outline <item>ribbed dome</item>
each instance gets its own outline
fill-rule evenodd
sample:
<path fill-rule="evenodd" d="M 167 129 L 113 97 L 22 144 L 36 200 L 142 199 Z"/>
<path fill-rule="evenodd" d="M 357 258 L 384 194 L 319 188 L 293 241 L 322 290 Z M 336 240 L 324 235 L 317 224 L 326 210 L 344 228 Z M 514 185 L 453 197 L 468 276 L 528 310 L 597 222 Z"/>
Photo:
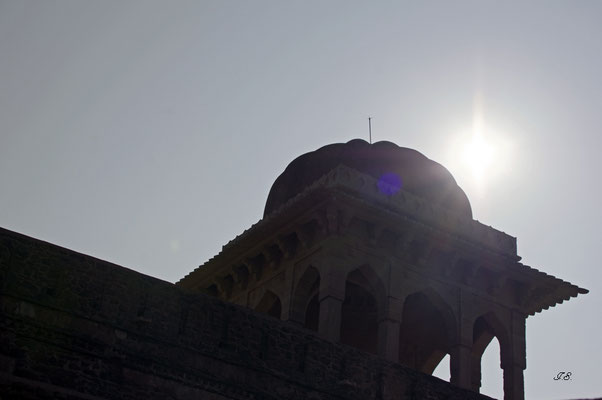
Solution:
<path fill-rule="evenodd" d="M 403 189 L 462 215 L 472 218 L 471 206 L 465 193 L 456 183 L 452 175 L 444 167 L 412 149 L 400 147 L 391 142 L 383 141 L 370 144 L 362 139 L 355 139 L 345 143 L 330 144 L 314 151 L 302 155 L 292 161 L 274 183 L 269 193 L 264 212 L 264 217 L 271 213 L 316 180 L 341 164 L 371 176 L 378 180 L 399 185 Z"/>

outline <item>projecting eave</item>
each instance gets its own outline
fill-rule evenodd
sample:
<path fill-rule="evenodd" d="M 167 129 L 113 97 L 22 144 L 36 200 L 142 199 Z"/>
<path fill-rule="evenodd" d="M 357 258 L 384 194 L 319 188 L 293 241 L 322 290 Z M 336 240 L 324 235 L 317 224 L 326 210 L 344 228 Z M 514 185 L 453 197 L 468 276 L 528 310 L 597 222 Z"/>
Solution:
<path fill-rule="evenodd" d="M 280 226 L 288 222 L 293 218 L 309 211 L 314 207 L 320 199 L 318 188 L 320 188 L 320 179 L 313 184 L 278 208 L 278 209 L 254 224 L 223 246 L 220 252 L 179 280 L 176 284 L 182 287 L 190 289 L 203 289 L 209 282 L 213 280 L 213 276 L 220 275 L 221 270 L 229 267 L 230 263 L 239 257 L 263 246 Z"/>
<path fill-rule="evenodd" d="M 524 301 L 524 308 L 527 315 L 533 315 L 570 299 L 576 297 L 580 294 L 588 294 L 588 290 L 577 286 L 573 284 L 521 263 L 518 263 L 522 271 L 529 279 L 532 283 L 526 293 Z"/>

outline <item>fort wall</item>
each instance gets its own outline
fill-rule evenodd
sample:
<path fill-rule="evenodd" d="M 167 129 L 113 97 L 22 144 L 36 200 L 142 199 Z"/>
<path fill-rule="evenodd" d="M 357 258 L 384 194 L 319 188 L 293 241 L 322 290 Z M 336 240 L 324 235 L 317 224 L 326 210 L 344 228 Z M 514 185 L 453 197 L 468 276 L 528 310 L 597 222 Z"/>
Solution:
<path fill-rule="evenodd" d="M 446 382 L 347 346 L 323 340 L 309 330 L 202 294 L 188 292 L 174 285 L 110 263 L 0 228 L 0 399 L 288 399 L 292 400 L 377 399 L 489 399 L 483 395 L 455 387 Z"/>

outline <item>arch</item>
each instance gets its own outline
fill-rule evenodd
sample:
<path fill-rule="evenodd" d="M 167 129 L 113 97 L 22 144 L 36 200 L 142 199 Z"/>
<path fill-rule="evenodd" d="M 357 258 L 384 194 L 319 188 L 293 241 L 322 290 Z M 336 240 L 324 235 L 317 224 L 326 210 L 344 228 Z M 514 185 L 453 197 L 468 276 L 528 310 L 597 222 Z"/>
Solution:
<path fill-rule="evenodd" d="M 480 383 L 479 392 L 494 398 L 503 398 L 503 388 L 504 384 L 503 379 L 503 371 L 500 367 L 500 360 L 501 348 L 499 342 L 495 336 L 484 350 L 481 360 L 482 369 L 480 375 Z"/>
<path fill-rule="evenodd" d="M 319 316 L 319 310 L 318 293 L 320 282 L 320 275 L 318 270 L 310 264 L 304 271 L 295 286 L 291 303 L 291 319 L 301 324 L 307 328 L 317 331 Z"/>
<path fill-rule="evenodd" d="M 450 343 L 455 343 L 457 340 L 457 319 L 452 307 L 436 289 L 432 287 L 424 287 L 414 291 L 407 295 L 404 301 L 404 306 L 406 300 L 411 296 L 417 294 L 423 294 L 429 301 L 440 313 L 445 322 L 446 329 Z M 402 321 L 403 319 L 403 311 L 402 313 Z"/>
<path fill-rule="evenodd" d="M 263 296 L 255 308 L 256 311 L 264 313 L 278 319 L 282 318 L 281 317 L 282 307 L 280 299 L 275 293 L 267 289 Z"/>
<path fill-rule="evenodd" d="M 481 363 L 482 357 L 486 349 L 492 341 L 494 337 L 498 340 L 500 351 L 500 367 L 502 366 L 509 350 L 508 346 L 509 342 L 508 332 L 501 318 L 495 312 L 491 311 L 483 314 L 476 318 L 473 323 L 473 341 L 471 355 L 471 386 L 474 391 L 480 391 L 481 383 Z"/>
<path fill-rule="evenodd" d="M 457 336 L 456 321 L 454 314 L 451 308 L 432 287 L 422 290 L 417 291 L 405 297 L 402 313 L 399 341 L 399 358 L 400 362 L 424 373 L 432 374 L 436 367 L 450 350 L 451 344 L 455 342 Z"/>
<path fill-rule="evenodd" d="M 386 287 L 378 273 L 368 264 L 364 264 L 359 267 L 351 270 L 347 275 L 346 280 L 364 286 L 364 288 L 373 294 L 377 303 L 377 308 L 380 313 L 384 311 L 386 298 Z"/>
<path fill-rule="evenodd" d="M 353 270 L 347 274 L 345 285 L 345 298 L 342 305 L 340 339 L 343 343 L 376 355 L 378 347 L 378 328 L 379 316 L 383 311 L 383 307 L 385 295 L 384 285 L 372 268 L 365 264 Z"/>
<path fill-rule="evenodd" d="M 482 354 L 495 335 L 499 341 L 502 354 L 507 347 L 509 338 L 507 329 L 499 316 L 495 312 L 491 311 L 483 314 L 476 318 L 473 323 L 473 346 L 472 350 L 473 354 Z"/>

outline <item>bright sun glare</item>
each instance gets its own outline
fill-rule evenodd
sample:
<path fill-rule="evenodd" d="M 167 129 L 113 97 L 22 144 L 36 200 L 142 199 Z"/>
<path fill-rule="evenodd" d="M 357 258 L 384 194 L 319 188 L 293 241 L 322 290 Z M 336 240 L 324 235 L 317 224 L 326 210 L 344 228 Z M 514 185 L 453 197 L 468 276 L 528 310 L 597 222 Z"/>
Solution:
<path fill-rule="evenodd" d="M 488 125 L 480 121 L 469 130 L 459 130 L 457 135 L 453 136 L 450 142 L 449 165 L 453 174 L 463 188 L 473 196 L 483 196 L 515 168 L 514 143 L 508 135 L 499 130 L 494 130 Z"/>
<path fill-rule="evenodd" d="M 483 136 L 479 134 L 475 134 L 469 142 L 464 145 L 462 157 L 463 161 L 469 168 L 475 180 L 480 181 L 486 176 L 489 169 L 493 166 L 494 162 L 495 150 L 491 143 L 485 140 Z"/>
<path fill-rule="evenodd" d="M 491 187 L 492 183 L 511 171 L 514 166 L 514 155 L 512 151 L 515 147 L 510 137 L 506 134 L 505 129 L 493 128 L 496 121 L 485 118 L 484 108 L 480 93 L 476 92 L 474 100 L 471 128 L 458 130 L 458 135 L 453 137 L 450 148 L 451 164 L 460 180 L 475 194 L 481 196 Z"/>

